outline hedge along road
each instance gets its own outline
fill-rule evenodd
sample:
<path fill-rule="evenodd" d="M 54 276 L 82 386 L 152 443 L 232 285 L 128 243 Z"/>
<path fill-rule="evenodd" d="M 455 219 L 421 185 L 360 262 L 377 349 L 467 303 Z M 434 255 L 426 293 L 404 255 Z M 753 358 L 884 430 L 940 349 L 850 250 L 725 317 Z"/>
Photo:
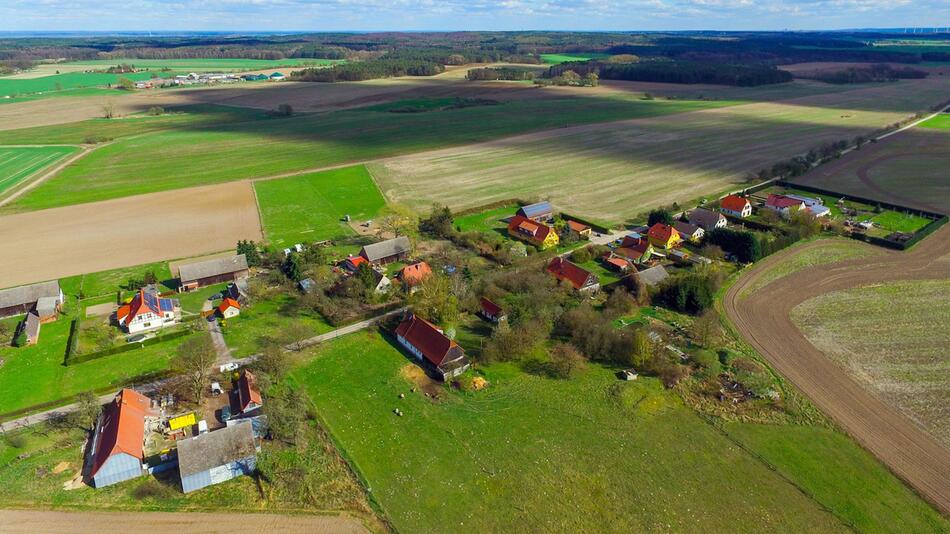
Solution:
<path fill-rule="evenodd" d="M 790 311 L 800 303 L 822 294 L 886 281 L 940 279 L 950 278 L 950 226 L 945 226 L 906 252 L 886 251 L 880 255 L 811 267 L 775 281 L 741 299 L 740 295 L 772 266 L 818 244 L 811 244 L 771 256 L 749 270 L 725 294 L 723 304 L 727 315 L 740 332 L 779 372 L 793 383 L 848 433 L 943 513 L 950 514 L 950 453 L 920 427 L 864 389 L 806 339 L 790 319 Z"/>

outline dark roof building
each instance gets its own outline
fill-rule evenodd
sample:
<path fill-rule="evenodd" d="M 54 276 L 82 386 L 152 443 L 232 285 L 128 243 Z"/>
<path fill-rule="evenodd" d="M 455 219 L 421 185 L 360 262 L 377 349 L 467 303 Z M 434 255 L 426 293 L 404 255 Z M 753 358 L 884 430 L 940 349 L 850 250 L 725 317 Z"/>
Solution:
<path fill-rule="evenodd" d="M 463 350 L 455 341 L 446 337 L 440 329 L 431 323 L 413 314 L 409 314 L 400 324 L 395 332 L 398 341 L 421 362 L 442 380 L 450 379 L 462 373 L 470 367 L 470 363 Z"/>
<path fill-rule="evenodd" d="M 676 221 L 674 224 L 674 228 L 686 239 L 695 243 L 702 239 L 705 233 L 704 229 L 697 225 L 680 221 Z"/>
<path fill-rule="evenodd" d="M 248 421 L 179 441 L 177 450 L 180 476 L 183 491 L 187 493 L 243 475 L 252 474 L 256 469 L 256 455 L 258 449 L 253 434 L 252 422 Z"/>
<path fill-rule="evenodd" d="M 535 203 L 523 206 L 516 212 L 517 215 L 536 221 L 547 221 L 552 219 L 554 214 L 553 209 L 550 203 L 545 201 Z"/>
<path fill-rule="evenodd" d="M 0 290 L 0 318 L 26 313 L 33 309 L 41 298 L 48 297 L 54 297 L 60 306 L 64 301 L 64 296 L 58 283 L 56 280 Z"/>
<path fill-rule="evenodd" d="M 666 279 L 669 275 L 665 268 L 661 265 L 658 265 L 639 272 L 635 274 L 648 286 L 656 286 L 661 282 Z"/>
<path fill-rule="evenodd" d="M 573 263 L 561 257 L 556 257 L 551 260 L 546 270 L 560 281 L 568 281 L 576 291 L 596 291 L 600 286 L 598 277 L 592 273 Z"/>
<path fill-rule="evenodd" d="M 37 343 L 39 338 L 41 322 L 39 316 L 32 312 L 31 312 L 26 315 L 24 320 L 21 325 L 22 331 L 26 338 L 28 345 L 33 345 Z"/>
<path fill-rule="evenodd" d="M 183 265 L 179 267 L 180 291 L 192 290 L 217 283 L 234 281 L 248 276 L 248 265 L 244 254 L 232 256 Z"/>
<path fill-rule="evenodd" d="M 404 259 L 408 256 L 411 246 L 409 238 L 405 236 L 402 236 L 392 239 L 364 246 L 359 255 L 364 258 L 372 264 L 385 264 L 390 263 Z"/>
<path fill-rule="evenodd" d="M 725 227 L 727 223 L 726 219 L 722 214 L 703 208 L 696 208 L 689 213 L 689 223 L 701 227 L 706 231 L 710 231 L 716 228 L 721 228 Z"/>

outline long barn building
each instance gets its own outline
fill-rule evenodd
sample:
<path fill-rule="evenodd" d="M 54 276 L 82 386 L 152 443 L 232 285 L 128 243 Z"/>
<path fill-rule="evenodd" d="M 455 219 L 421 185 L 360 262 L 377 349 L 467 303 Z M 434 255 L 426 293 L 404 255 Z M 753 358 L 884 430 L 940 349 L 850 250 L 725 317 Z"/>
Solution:
<path fill-rule="evenodd" d="M 179 291 L 191 291 L 206 286 L 224 282 L 229 282 L 247 278 L 249 273 L 247 261 L 244 254 L 232 256 L 183 265 L 179 266 Z"/>

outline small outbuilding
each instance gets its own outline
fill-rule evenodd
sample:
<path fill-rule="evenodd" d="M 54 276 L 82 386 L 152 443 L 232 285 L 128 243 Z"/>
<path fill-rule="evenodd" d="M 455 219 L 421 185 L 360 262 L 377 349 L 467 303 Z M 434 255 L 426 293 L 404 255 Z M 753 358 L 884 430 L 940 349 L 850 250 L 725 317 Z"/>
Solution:
<path fill-rule="evenodd" d="M 32 312 L 31 312 L 26 315 L 24 320 L 20 326 L 22 334 L 25 336 L 27 345 L 34 345 L 38 342 L 40 333 L 41 323 L 39 316 Z"/>
<path fill-rule="evenodd" d="M 485 297 L 480 298 L 480 312 L 482 316 L 489 321 L 494 323 L 498 323 L 506 320 L 507 316 L 502 307 Z"/>
<path fill-rule="evenodd" d="M 244 475 L 249 475 L 256 470 L 256 456 L 258 451 L 251 423 L 245 422 L 179 441 L 178 446 L 179 471 L 183 492 L 188 493 Z"/>
<path fill-rule="evenodd" d="M 258 410 L 262 407 L 263 403 L 262 397 L 254 376 L 251 372 L 246 369 L 242 371 L 237 383 L 237 387 L 238 407 L 241 414 L 247 415 Z"/>
<path fill-rule="evenodd" d="M 240 310 L 241 306 L 239 302 L 229 297 L 225 297 L 222 302 L 218 307 L 218 312 L 222 318 L 229 319 L 240 315 Z"/>

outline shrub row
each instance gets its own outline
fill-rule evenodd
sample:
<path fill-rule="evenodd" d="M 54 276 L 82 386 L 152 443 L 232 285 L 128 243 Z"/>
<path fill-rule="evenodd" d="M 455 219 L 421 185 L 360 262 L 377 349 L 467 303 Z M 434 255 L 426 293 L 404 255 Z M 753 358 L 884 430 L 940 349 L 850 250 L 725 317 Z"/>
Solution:
<path fill-rule="evenodd" d="M 65 360 L 64 365 L 68 366 L 86 362 L 107 356 L 132 351 L 147 346 L 180 338 L 190 334 L 189 330 L 180 330 L 169 334 L 147 339 L 139 343 L 130 343 L 100 351 L 84 354 L 75 355 L 75 350 L 68 354 Z M 75 337 L 78 339 L 78 328 L 77 326 Z M 78 323 L 78 320 L 73 323 Z"/>

